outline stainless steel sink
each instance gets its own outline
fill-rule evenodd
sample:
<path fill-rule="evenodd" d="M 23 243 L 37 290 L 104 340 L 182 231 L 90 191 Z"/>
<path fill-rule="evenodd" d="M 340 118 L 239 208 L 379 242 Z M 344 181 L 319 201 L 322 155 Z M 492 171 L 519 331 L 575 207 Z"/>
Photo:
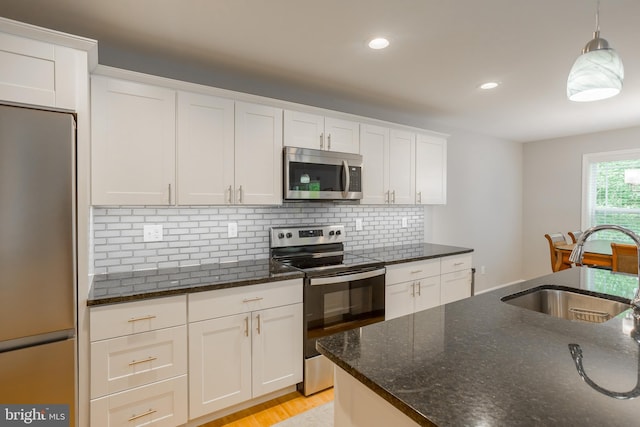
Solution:
<path fill-rule="evenodd" d="M 630 304 L 613 299 L 584 294 L 576 290 L 570 290 L 552 286 L 544 286 L 503 297 L 502 301 L 511 305 L 565 319 L 596 323 L 605 322 L 631 308 Z"/>

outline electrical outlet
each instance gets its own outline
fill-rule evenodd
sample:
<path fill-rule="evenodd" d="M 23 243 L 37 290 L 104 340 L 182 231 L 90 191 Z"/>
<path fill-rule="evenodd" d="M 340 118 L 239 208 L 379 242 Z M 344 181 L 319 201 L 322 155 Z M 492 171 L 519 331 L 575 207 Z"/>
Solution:
<path fill-rule="evenodd" d="M 402 228 L 407 228 L 408 226 L 408 219 L 407 217 L 403 217 L 402 220 Z"/>
<path fill-rule="evenodd" d="M 238 230 L 237 223 L 228 223 L 228 237 L 230 238 L 234 238 L 238 236 Z"/>
<path fill-rule="evenodd" d="M 363 222 L 362 218 L 356 218 L 355 227 L 357 232 L 358 231 L 362 231 L 363 229 Z"/>
<path fill-rule="evenodd" d="M 143 242 L 155 242 L 163 240 L 163 225 L 154 225 L 148 224 L 143 226 Z"/>

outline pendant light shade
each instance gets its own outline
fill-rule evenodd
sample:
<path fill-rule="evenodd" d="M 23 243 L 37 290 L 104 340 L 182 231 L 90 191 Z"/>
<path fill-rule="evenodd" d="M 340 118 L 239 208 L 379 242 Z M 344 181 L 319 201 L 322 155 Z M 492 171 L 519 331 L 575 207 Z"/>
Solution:
<path fill-rule="evenodd" d="M 582 53 L 576 60 L 569 74 L 567 82 L 567 96 L 571 101 L 584 102 L 605 99 L 617 95 L 621 90 L 624 77 L 624 70 L 622 60 L 615 50 L 611 48 L 605 39 L 600 38 L 599 27 L 599 1 L 596 16 L 596 29 L 593 39 L 583 48 Z"/>

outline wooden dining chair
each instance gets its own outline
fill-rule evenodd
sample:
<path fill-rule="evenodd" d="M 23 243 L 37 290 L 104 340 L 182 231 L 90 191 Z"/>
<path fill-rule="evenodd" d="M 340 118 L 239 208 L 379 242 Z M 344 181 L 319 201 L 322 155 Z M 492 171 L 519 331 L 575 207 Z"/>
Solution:
<path fill-rule="evenodd" d="M 559 233 L 545 234 L 545 238 L 547 239 L 549 244 L 550 258 L 552 270 L 554 272 L 568 268 L 570 268 L 566 266 L 562 266 L 559 268 L 556 267 L 557 259 L 556 246 L 561 245 L 567 244 L 566 240 L 563 234 L 558 232 Z"/>
<path fill-rule="evenodd" d="M 612 271 L 622 272 L 636 274 L 638 273 L 638 254 L 636 245 L 615 243 L 611 242 L 612 254 Z"/>
<path fill-rule="evenodd" d="M 578 238 L 579 239 L 583 232 L 581 231 L 569 231 L 568 234 L 571 239 L 573 243 L 577 243 Z"/>

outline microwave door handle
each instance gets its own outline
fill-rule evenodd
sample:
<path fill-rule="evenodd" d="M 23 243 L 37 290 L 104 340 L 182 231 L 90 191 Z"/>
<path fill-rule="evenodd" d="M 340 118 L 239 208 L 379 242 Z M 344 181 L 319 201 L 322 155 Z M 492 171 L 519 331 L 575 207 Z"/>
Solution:
<path fill-rule="evenodd" d="M 350 184 L 350 179 L 349 166 L 346 160 L 343 160 L 342 163 L 343 171 L 345 186 L 343 193 L 343 198 L 347 198 L 349 192 Z"/>

